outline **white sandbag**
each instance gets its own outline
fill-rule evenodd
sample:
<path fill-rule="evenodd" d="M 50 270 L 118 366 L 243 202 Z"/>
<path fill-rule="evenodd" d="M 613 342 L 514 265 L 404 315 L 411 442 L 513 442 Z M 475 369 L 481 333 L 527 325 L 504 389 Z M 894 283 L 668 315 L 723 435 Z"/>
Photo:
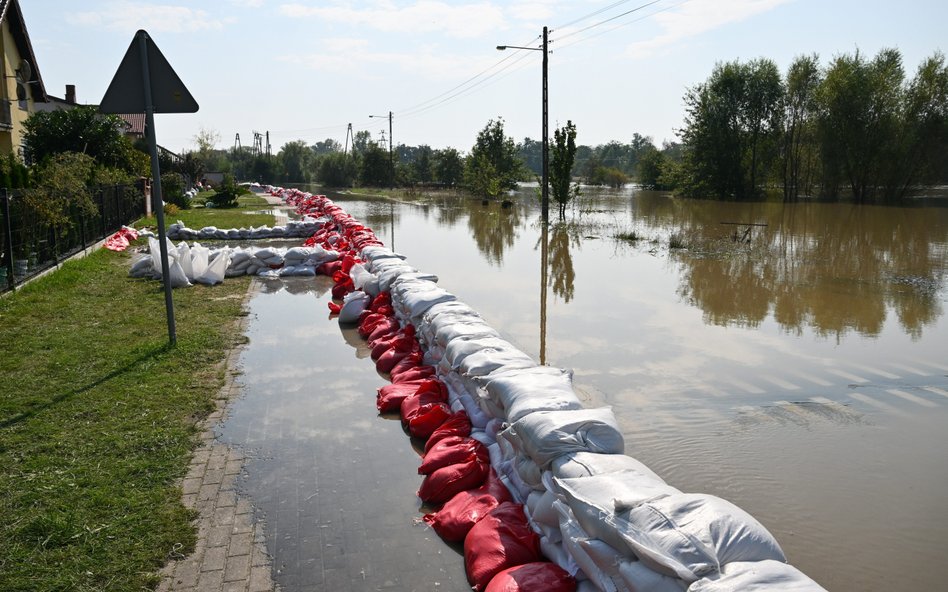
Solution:
<path fill-rule="evenodd" d="M 576 452 L 557 458 L 551 465 L 553 476 L 563 478 L 580 477 L 617 472 L 636 472 L 646 479 L 659 482 L 664 481 L 643 463 L 629 456 L 621 454 L 605 454 L 586 452 Z"/>
<path fill-rule="evenodd" d="M 162 267 L 160 249 L 160 243 L 158 239 L 154 237 L 148 237 L 148 241 L 150 256 L 151 254 L 153 268 L 159 273 L 161 273 Z M 177 250 L 170 240 L 166 239 L 166 247 L 169 258 L 169 262 L 177 259 Z"/>
<path fill-rule="evenodd" d="M 194 243 L 190 250 L 191 254 L 191 264 L 193 277 L 199 277 L 204 274 L 207 268 L 209 256 L 209 249 L 200 245 L 199 243 Z"/>
<path fill-rule="evenodd" d="M 746 512 L 730 502 L 711 495 L 678 493 L 635 504 L 617 494 L 616 505 L 619 520 L 606 519 L 616 525 L 622 538 L 638 557 L 656 571 L 691 582 L 718 571 L 720 567 L 732 562 L 773 560 L 785 562 L 786 558 L 776 540 L 760 523 Z"/>
<path fill-rule="evenodd" d="M 171 261 L 169 268 L 169 280 L 172 288 L 189 287 L 192 285 L 185 274 L 178 261 Z"/>
<path fill-rule="evenodd" d="M 229 264 L 229 255 L 226 251 L 222 250 L 216 253 L 216 257 L 207 265 L 203 273 L 195 277 L 195 282 L 210 285 L 215 285 L 222 282 L 225 276 L 226 269 Z"/>
<path fill-rule="evenodd" d="M 314 265 L 300 264 L 293 266 L 285 266 L 274 271 L 278 272 L 280 277 L 315 277 L 316 273 L 316 269 Z"/>
<path fill-rule="evenodd" d="M 644 479 L 636 472 L 615 472 L 606 474 L 575 478 L 554 478 L 553 482 L 557 493 L 563 496 L 563 500 L 569 507 L 576 520 L 590 536 L 602 540 L 614 548 L 621 551 L 628 549 L 625 537 L 620 531 L 626 527 L 616 515 L 615 500 L 619 497 L 627 502 L 642 501 L 670 496 L 681 492 L 659 480 L 655 481 Z"/>
<path fill-rule="evenodd" d="M 825 592 L 824 588 L 794 567 L 782 562 L 771 560 L 750 562 L 735 562 L 724 565 L 719 576 L 702 579 L 695 582 L 688 588 L 688 592 Z"/>
<path fill-rule="evenodd" d="M 610 407 L 603 408 L 556 411 L 539 411 L 523 417 L 512 424 L 500 434 L 499 438 L 509 441 L 516 449 L 526 454 L 543 470 L 548 469 L 551 462 L 561 455 L 581 451 L 617 454 L 624 452 L 624 441 Z"/>
<path fill-rule="evenodd" d="M 535 372 L 523 371 L 498 376 L 487 382 L 484 389 L 491 400 L 501 408 L 508 422 L 515 422 L 525 416 L 538 411 L 575 410 L 584 408 L 573 390 L 571 376 L 564 372 Z"/>
<path fill-rule="evenodd" d="M 508 349 L 504 350 L 482 350 L 466 357 L 457 369 L 459 373 L 466 378 L 483 377 L 497 371 L 506 371 L 533 367 L 537 366 L 536 362 L 528 355 L 516 349 Z"/>
<path fill-rule="evenodd" d="M 564 570 L 574 576 L 579 570 L 579 567 L 568 552 L 564 547 L 561 540 L 552 540 L 546 536 L 541 536 L 540 541 L 540 547 L 543 554 L 549 561 L 556 564 Z"/>
<path fill-rule="evenodd" d="M 148 277 L 152 275 L 153 269 L 152 259 L 150 255 L 140 255 L 133 263 L 129 272 L 130 277 L 137 278 Z"/>
<path fill-rule="evenodd" d="M 359 322 L 361 313 L 368 307 L 371 302 L 371 298 L 367 293 L 359 291 L 354 291 L 345 295 L 342 307 L 339 313 L 338 320 L 339 324 L 351 324 Z"/>
<path fill-rule="evenodd" d="M 630 592 L 685 592 L 687 584 L 679 579 L 667 576 L 650 569 L 643 561 L 621 561 L 618 567 L 621 584 Z"/>
<path fill-rule="evenodd" d="M 349 273 L 356 290 L 361 290 L 373 298 L 379 294 L 379 281 L 377 276 L 369 271 L 361 264 L 354 264 Z"/>
<path fill-rule="evenodd" d="M 445 350 L 444 357 L 453 369 L 457 369 L 466 357 L 472 354 L 484 351 L 497 351 L 512 350 L 516 351 L 516 348 L 510 342 L 498 337 L 483 337 L 463 340 L 455 340 L 445 346 Z"/>
<path fill-rule="evenodd" d="M 544 486 L 541 480 L 542 472 L 533 460 L 523 455 L 517 455 L 512 461 L 515 469 L 521 478 L 522 481 L 534 490 L 543 490 Z"/>
<path fill-rule="evenodd" d="M 478 317 L 469 317 L 465 319 L 463 317 L 451 323 L 445 323 L 437 328 L 435 335 L 435 343 L 442 347 L 446 347 L 451 342 L 456 339 L 469 339 L 491 337 L 500 338 L 500 334 L 488 324 Z"/>
<path fill-rule="evenodd" d="M 602 541 L 592 538 L 583 529 L 572 514 L 569 508 L 561 501 L 556 501 L 554 507 L 560 517 L 560 529 L 562 537 L 562 545 L 582 572 L 576 576 L 583 575 L 595 584 L 596 588 L 603 592 L 620 592 L 614 580 L 619 578 L 618 564 L 625 557 L 617 551 Z"/>
<path fill-rule="evenodd" d="M 190 248 L 186 241 L 181 241 L 176 249 L 178 254 L 177 259 L 182 268 L 183 271 L 190 281 L 194 279 L 194 278 Z"/>

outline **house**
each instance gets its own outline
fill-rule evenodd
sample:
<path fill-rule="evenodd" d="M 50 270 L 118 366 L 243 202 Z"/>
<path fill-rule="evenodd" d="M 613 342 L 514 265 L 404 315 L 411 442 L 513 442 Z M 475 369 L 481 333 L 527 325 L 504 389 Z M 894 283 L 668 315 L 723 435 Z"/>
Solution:
<path fill-rule="evenodd" d="M 0 0 L 0 63 L 2 67 L 3 80 L 0 91 L 0 155 L 14 154 L 23 155 L 23 122 L 37 109 L 37 105 L 46 103 L 48 99 L 44 85 L 37 66 L 35 57 L 18 0 Z"/>

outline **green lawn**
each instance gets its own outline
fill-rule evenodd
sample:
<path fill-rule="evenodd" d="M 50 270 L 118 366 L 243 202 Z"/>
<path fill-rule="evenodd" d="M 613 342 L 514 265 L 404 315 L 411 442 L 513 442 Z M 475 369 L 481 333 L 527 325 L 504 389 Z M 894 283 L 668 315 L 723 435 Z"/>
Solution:
<path fill-rule="evenodd" d="M 174 482 L 185 474 L 196 440 L 196 421 L 211 411 L 213 398 L 223 383 L 222 360 L 240 338 L 236 327 L 250 278 L 233 278 L 215 287 L 198 286 L 174 291 L 178 346 L 169 349 L 161 283 L 127 278 L 131 255 L 101 249 L 86 258 L 65 263 L 61 269 L 0 299 L 0 524 L 0 591 L 137 590 L 152 588 L 158 583 L 156 572 L 172 552 L 187 552 L 194 545 L 195 533 Z M 223 228 L 236 212 L 209 210 L 194 218 Z M 269 216 L 249 224 L 273 223 Z"/>
<path fill-rule="evenodd" d="M 165 224 L 169 225 L 179 220 L 185 223 L 187 227 L 197 229 L 212 225 L 222 228 L 258 227 L 262 225 L 273 225 L 274 217 L 270 214 L 258 213 L 272 208 L 263 198 L 253 195 L 243 195 L 238 198 L 239 207 L 234 209 L 219 209 L 200 207 L 196 207 L 186 210 L 180 210 L 176 215 L 165 215 Z M 154 218 L 140 220 L 134 225 L 138 227 L 149 226 L 154 227 L 156 223 Z M 212 193 L 203 191 L 198 197 Z"/>

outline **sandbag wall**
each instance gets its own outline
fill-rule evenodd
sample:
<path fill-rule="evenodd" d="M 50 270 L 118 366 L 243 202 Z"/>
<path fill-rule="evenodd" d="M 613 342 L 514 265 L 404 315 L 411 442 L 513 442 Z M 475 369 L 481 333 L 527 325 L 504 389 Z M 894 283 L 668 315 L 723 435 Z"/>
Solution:
<path fill-rule="evenodd" d="M 464 542 L 466 574 L 475 590 L 563 590 L 717 592 L 744 590 L 822 591 L 821 587 L 789 564 L 773 536 L 754 518 L 731 503 L 711 495 L 686 493 L 669 485 L 642 463 L 625 454 L 624 440 L 610 407 L 586 409 L 576 396 L 569 371 L 539 365 L 503 337 L 476 312 L 437 284 L 437 276 L 419 271 L 382 244 L 371 231 L 325 197 L 274 188 L 270 191 L 295 206 L 300 214 L 330 219 L 305 244 L 339 251 L 340 258 L 324 267 L 334 280 L 332 309 L 342 323 L 357 323 L 360 335 L 367 339 L 378 370 L 392 380 L 376 393 L 379 412 L 398 412 L 409 434 L 426 440 L 420 474 L 426 475 L 417 495 L 439 509 L 423 517 L 446 541 Z"/>

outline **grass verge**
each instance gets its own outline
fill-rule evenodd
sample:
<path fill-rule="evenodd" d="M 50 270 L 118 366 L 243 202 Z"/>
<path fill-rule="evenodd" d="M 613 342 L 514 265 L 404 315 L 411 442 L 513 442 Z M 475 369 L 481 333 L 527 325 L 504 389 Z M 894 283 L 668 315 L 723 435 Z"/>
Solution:
<path fill-rule="evenodd" d="M 224 378 L 221 362 L 239 339 L 236 326 L 250 278 L 233 278 L 213 288 L 199 286 L 174 292 L 178 347 L 168 348 L 162 286 L 157 282 L 127 278 L 131 255 L 101 249 L 85 258 L 65 263 L 61 269 L 0 300 L 0 468 L 0 591 L 102 590 L 143 590 L 158 585 L 157 571 L 173 553 L 192 550 L 196 536 L 176 482 L 186 472 L 196 441 L 196 421 L 208 414 Z M 227 227 L 218 217 L 211 224 Z"/>
<path fill-rule="evenodd" d="M 271 214 L 259 213 L 272 208 L 264 198 L 253 195 L 243 195 L 238 197 L 238 207 L 231 209 L 221 209 L 198 207 L 180 211 L 173 216 L 166 216 L 166 224 L 169 225 L 179 220 L 185 223 L 187 227 L 197 229 L 212 225 L 221 228 L 236 228 L 266 225 L 273 225 L 274 218 Z M 142 218 L 133 225 L 139 228 L 149 226 L 153 227 L 157 224 L 155 218 Z"/>

